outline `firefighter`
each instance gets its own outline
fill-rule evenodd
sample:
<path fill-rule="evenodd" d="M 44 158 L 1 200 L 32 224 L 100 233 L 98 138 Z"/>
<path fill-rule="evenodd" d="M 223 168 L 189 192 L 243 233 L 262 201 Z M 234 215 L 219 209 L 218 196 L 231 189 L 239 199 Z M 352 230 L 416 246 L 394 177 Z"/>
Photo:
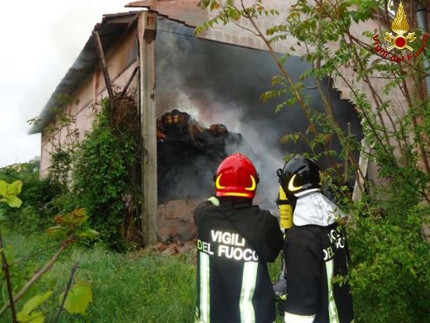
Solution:
<path fill-rule="evenodd" d="M 194 218 L 197 229 L 197 289 L 196 322 L 273 322 L 276 316 L 273 291 L 267 267 L 267 262 L 273 262 L 277 257 L 282 247 L 283 240 L 277 219 L 267 211 L 260 210 L 258 206 L 252 205 L 259 180 L 255 167 L 247 157 L 238 152 L 226 158 L 219 166 L 215 178 L 215 189 L 216 195 L 198 206 L 194 213 Z"/>
<path fill-rule="evenodd" d="M 353 318 L 352 296 L 347 282 L 337 283 L 333 282 L 333 277 L 346 277 L 348 273 L 349 256 L 344 228 L 338 223 L 344 216 L 336 205 L 321 193 L 320 169 L 312 160 L 300 156 L 296 156 L 285 164 L 284 168 L 278 171 L 280 185 L 287 194 L 295 197 L 295 205 L 293 213 L 293 226 L 288 230 L 283 249 L 286 266 L 287 293 L 284 317 L 284 322 L 288 323 L 327 322 L 351 322 Z"/>

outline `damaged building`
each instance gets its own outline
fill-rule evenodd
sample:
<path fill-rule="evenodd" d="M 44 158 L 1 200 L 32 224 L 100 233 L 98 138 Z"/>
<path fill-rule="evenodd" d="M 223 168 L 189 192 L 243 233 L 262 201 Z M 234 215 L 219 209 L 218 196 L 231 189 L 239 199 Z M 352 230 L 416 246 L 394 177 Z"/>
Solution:
<path fill-rule="evenodd" d="M 104 15 L 103 20 L 93 28 L 99 37 L 110 82 L 118 89 L 135 88 L 136 92 L 143 140 L 142 183 L 143 198 L 142 217 L 142 229 L 147 243 L 171 238 L 185 240 L 193 236 L 192 212 L 196 205 L 212 193 L 212 179 L 219 162 L 230 153 L 239 151 L 250 156 L 255 162 L 261 181 L 256 200 L 266 208 L 273 208 L 277 189 L 276 169 L 280 167 L 291 146 L 280 144 L 280 137 L 287 133 L 306 130 L 304 117 L 293 109 L 274 115 L 276 101 L 263 103 L 258 99 L 261 93 L 270 89 L 271 78 L 279 72 L 262 41 L 245 30 L 232 26 L 218 26 L 196 37 L 193 29 L 210 18 L 214 14 L 198 7 L 198 0 L 167 1 L 139 1 L 126 5 L 138 11 Z M 63 93 L 73 98 L 65 108 L 67 113 L 75 117 L 80 141 L 90 129 L 96 111 L 91 107 L 109 94 L 95 38 L 91 34 L 87 42 L 73 65 L 59 84 L 39 116 L 41 121 L 30 129 L 30 133 L 42 133 L 40 173 L 44 177 L 49 172 L 50 158 L 53 148 L 47 139 L 46 128 L 57 121 L 52 108 L 58 106 L 57 97 Z M 340 79 L 333 79 L 331 96 L 336 116 L 345 126 L 349 123 L 353 133 L 361 138 L 360 121 L 349 99 L 353 96 Z M 299 58 L 305 53 L 298 52 L 296 57 L 291 57 L 289 69 L 295 78 L 310 66 Z M 295 41 L 292 39 L 276 43 L 274 49 L 279 53 L 287 53 Z M 282 13 L 277 19 L 284 19 L 285 3 L 279 0 L 270 3 Z M 262 28 L 273 25 L 273 17 L 259 19 Z M 320 97 L 315 93 L 310 91 L 311 104 L 320 106 Z M 352 77 L 353 73 L 345 66 L 344 75 Z M 362 161 L 364 174 L 368 171 L 367 163 Z M 365 90 L 365 84 L 356 85 Z M 306 84 L 312 87 L 312 79 Z"/>

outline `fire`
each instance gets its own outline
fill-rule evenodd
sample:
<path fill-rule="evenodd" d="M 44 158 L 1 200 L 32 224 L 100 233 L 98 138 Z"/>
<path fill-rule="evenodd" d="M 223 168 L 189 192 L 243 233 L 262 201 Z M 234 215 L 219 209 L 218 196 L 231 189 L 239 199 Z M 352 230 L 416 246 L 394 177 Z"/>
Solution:
<path fill-rule="evenodd" d="M 398 9 L 396 13 L 396 18 L 393 20 L 392 25 L 392 30 L 396 33 L 400 35 L 402 35 L 408 31 L 409 30 L 409 26 L 406 17 L 402 3 L 400 2 Z"/>

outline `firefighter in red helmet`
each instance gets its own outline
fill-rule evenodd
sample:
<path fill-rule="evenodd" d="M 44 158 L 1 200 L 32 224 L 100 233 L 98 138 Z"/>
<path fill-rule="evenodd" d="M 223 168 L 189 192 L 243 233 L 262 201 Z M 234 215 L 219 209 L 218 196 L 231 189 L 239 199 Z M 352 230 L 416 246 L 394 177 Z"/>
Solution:
<path fill-rule="evenodd" d="M 252 205 L 259 179 L 256 169 L 250 160 L 239 152 L 227 157 L 219 166 L 214 178 L 216 195 L 198 206 L 194 213 L 194 218 L 197 229 L 197 289 L 196 322 L 272 322 L 276 319 L 274 297 L 266 262 L 273 262 L 277 257 L 282 247 L 283 240 L 277 219 L 267 211 L 260 210 L 258 206 Z"/>

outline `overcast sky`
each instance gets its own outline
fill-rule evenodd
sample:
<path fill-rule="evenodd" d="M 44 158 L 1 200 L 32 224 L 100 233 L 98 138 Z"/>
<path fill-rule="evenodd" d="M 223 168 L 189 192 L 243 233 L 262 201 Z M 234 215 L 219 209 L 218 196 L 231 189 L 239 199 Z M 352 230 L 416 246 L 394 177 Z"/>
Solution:
<path fill-rule="evenodd" d="M 116 0 L 22 0 L 3 2 L 0 17 L 1 44 L 0 59 L 0 167 L 19 162 L 24 162 L 40 155 L 40 135 L 28 135 L 29 126 L 25 121 L 39 115 L 41 111 L 58 84 L 79 54 L 90 34 L 95 24 L 101 21 L 103 13 L 114 13 L 133 10 L 123 6 L 132 1 Z"/>

